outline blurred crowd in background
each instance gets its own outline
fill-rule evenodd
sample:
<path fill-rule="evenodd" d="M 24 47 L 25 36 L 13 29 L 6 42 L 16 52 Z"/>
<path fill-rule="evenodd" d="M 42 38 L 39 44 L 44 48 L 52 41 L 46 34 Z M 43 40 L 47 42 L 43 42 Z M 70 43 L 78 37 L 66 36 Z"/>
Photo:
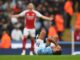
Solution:
<path fill-rule="evenodd" d="M 42 19 L 38 19 L 36 22 L 36 29 L 37 33 L 36 34 L 40 32 L 41 28 L 45 28 L 46 30 L 46 32 L 49 28 L 49 24 L 51 24 L 56 27 L 57 31 L 57 34 L 58 32 L 59 36 L 62 36 L 62 32 L 63 33 L 65 29 L 69 29 L 71 28 L 70 24 L 71 22 L 71 18 L 76 11 L 80 10 L 79 5 L 80 7 L 80 0 L 0 0 L 0 39 L 4 39 L 4 38 L 8 38 L 9 40 L 13 38 L 14 40 L 18 40 L 22 39 L 19 37 L 22 37 L 22 31 L 24 27 L 24 17 L 21 17 L 17 19 L 18 18 L 11 18 L 10 19 L 9 14 L 18 14 L 24 10 L 28 9 L 27 8 L 27 4 L 30 2 L 31 2 L 35 5 L 35 9 L 37 10 L 42 14 L 46 16 L 47 16 L 51 17 L 50 16 L 54 18 L 53 21 L 49 22 L 50 21 L 43 21 Z M 7 37 L 6 33 L 8 33 L 10 37 Z M 77 2 L 77 4 L 78 4 L 76 9 L 75 7 Z M 3 38 L 3 34 L 4 35 L 6 36 Z M 62 42 L 62 39 L 61 40 Z"/>

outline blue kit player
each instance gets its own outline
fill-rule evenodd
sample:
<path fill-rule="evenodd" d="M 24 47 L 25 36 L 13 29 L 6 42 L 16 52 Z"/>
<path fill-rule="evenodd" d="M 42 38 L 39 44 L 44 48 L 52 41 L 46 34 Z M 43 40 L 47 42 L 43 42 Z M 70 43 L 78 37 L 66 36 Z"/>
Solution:
<path fill-rule="evenodd" d="M 44 43 L 44 40 L 46 33 L 45 29 L 42 29 L 39 35 L 37 40 L 36 41 L 35 50 L 35 54 L 40 55 L 48 55 L 57 54 L 61 54 L 61 46 L 56 42 L 54 41 L 56 40 L 53 40 L 57 37 L 54 37 L 54 39 L 52 39 L 47 38 L 46 43 Z"/>

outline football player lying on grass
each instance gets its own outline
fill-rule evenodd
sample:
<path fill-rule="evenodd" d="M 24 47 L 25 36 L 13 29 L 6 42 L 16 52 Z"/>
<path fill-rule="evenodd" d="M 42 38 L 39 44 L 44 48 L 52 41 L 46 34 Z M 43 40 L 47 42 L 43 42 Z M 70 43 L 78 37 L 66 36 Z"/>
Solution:
<path fill-rule="evenodd" d="M 44 39 L 46 35 L 46 33 L 45 29 L 42 29 L 42 30 L 39 35 L 38 39 L 36 41 L 35 54 L 40 55 L 49 55 L 53 54 L 60 55 L 61 53 L 61 46 L 55 41 L 57 40 L 53 40 L 58 38 L 55 36 L 51 38 L 47 38 L 46 43 L 44 43 Z"/>

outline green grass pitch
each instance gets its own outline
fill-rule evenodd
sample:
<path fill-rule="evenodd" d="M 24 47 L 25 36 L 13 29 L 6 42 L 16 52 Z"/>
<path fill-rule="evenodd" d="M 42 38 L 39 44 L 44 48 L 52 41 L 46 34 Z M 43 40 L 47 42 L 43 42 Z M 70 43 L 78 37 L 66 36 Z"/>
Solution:
<path fill-rule="evenodd" d="M 0 60 L 80 60 L 80 55 L 73 55 L 75 56 L 69 55 L 48 55 L 50 56 L 46 55 L 42 55 L 38 56 L 38 55 L 31 56 L 27 55 L 23 56 L 19 55 L 0 55 Z"/>

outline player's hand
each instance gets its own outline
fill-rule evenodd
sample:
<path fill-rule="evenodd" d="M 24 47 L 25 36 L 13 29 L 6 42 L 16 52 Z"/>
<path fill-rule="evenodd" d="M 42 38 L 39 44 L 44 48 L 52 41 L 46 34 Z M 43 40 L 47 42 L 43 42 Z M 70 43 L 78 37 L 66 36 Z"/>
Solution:
<path fill-rule="evenodd" d="M 51 21 L 55 18 L 52 17 L 50 17 L 50 21 Z"/>
<path fill-rule="evenodd" d="M 54 15 L 52 15 L 54 14 L 50 15 L 50 19 L 51 21 L 54 20 Z"/>

